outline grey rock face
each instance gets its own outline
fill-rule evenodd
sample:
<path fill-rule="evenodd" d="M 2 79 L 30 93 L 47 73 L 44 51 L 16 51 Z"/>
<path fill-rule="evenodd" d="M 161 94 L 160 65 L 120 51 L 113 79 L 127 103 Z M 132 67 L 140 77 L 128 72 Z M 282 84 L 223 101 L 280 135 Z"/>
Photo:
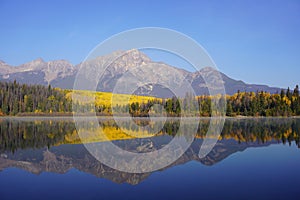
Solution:
<path fill-rule="evenodd" d="M 66 89 L 72 89 L 75 78 L 80 67 L 84 66 L 92 70 L 100 66 L 107 66 L 101 79 L 97 87 L 98 91 L 112 92 L 119 79 L 126 73 L 131 73 L 131 70 L 138 68 L 138 72 L 141 77 L 147 77 L 148 82 L 137 82 L 135 94 L 141 95 L 163 97 L 171 97 L 175 95 L 167 88 L 162 83 L 168 82 L 176 84 L 180 78 L 184 77 L 186 82 L 190 83 L 196 94 L 197 95 L 208 94 L 208 89 L 204 77 L 212 76 L 215 72 L 212 68 L 208 67 L 195 72 L 189 72 L 185 70 L 174 67 L 164 63 L 152 61 L 149 57 L 142 52 L 134 49 L 127 51 L 116 51 L 108 55 L 100 56 L 75 66 L 65 60 L 58 60 L 46 62 L 40 58 L 30 62 L 17 66 L 11 66 L 3 61 L 0 61 L 0 80 L 5 81 L 16 81 L 21 83 L 49 85 Z M 280 88 L 269 87 L 265 85 L 247 84 L 242 81 L 234 80 L 222 73 L 220 73 L 223 80 L 216 80 L 216 84 L 224 84 L 226 93 L 230 95 L 236 93 L 238 90 L 243 91 L 264 91 L 274 93 L 279 92 Z M 172 76 L 172 72 L 176 72 L 176 76 Z M 151 71 L 147 66 L 151 66 Z"/>

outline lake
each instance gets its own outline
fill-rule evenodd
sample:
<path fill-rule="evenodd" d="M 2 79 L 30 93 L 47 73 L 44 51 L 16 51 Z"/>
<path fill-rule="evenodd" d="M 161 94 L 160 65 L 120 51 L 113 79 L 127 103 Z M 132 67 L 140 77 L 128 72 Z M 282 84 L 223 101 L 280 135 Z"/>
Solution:
<path fill-rule="evenodd" d="M 221 135 L 216 138 L 217 142 L 207 156 L 200 158 L 199 152 L 204 139 L 210 137 L 206 134 L 210 123 L 210 119 L 200 119 L 196 130 L 189 129 L 189 124 L 178 134 L 179 127 L 185 125 L 178 118 L 165 121 L 158 120 L 150 121 L 142 119 L 131 121 L 124 119 L 118 125 L 114 120 L 105 118 L 99 119 L 99 124 L 106 135 L 93 134 L 91 126 L 87 126 L 85 137 L 79 136 L 72 118 L 0 118 L 0 199 L 140 199 L 275 199 L 300 199 L 298 184 L 300 164 L 300 118 L 243 118 L 239 119 L 231 118 L 226 119 Z M 86 149 L 87 145 L 96 145 L 104 146 L 109 143 L 113 144 L 126 151 L 134 153 L 143 153 L 154 152 L 163 148 L 175 138 L 188 140 L 191 134 L 193 137 L 190 145 L 182 155 L 171 164 L 158 170 L 141 173 L 129 173 L 112 168 L 96 159 L 91 152 Z M 151 133 L 150 129 L 157 129 L 157 133 Z"/>

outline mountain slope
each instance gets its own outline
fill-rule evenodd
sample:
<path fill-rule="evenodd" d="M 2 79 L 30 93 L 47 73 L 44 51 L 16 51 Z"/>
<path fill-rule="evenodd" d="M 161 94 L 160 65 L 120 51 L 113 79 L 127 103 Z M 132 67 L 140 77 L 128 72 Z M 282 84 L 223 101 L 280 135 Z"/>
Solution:
<path fill-rule="evenodd" d="M 163 83 L 170 82 L 176 84 L 180 78 L 185 77 L 186 81 L 189 82 L 197 95 L 208 94 L 208 90 L 203 78 L 212 72 L 212 68 L 204 68 L 198 71 L 192 73 L 169 65 L 164 63 L 152 61 L 147 55 L 137 50 L 130 50 L 128 51 L 117 51 L 108 55 L 100 56 L 90 61 L 86 61 L 83 65 L 92 68 L 90 69 L 101 66 L 105 63 L 111 62 L 111 63 L 104 73 L 101 80 L 98 85 L 97 90 L 100 91 L 112 92 L 119 79 L 137 66 L 142 66 L 135 75 L 139 75 L 141 79 L 146 78 L 151 81 L 146 84 L 141 81 L 136 83 L 138 88 L 135 92 L 135 94 L 161 97 L 170 97 L 174 95 L 169 89 L 163 86 Z M 33 61 L 14 67 L 0 60 L 0 80 L 12 81 L 16 80 L 17 82 L 31 84 L 39 84 L 46 85 L 51 84 L 52 86 L 67 89 L 73 88 L 73 84 L 77 73 L 80 68 L 82 63 L 75 66 L 64 60 L 59 60 L 46 62 L 40 58 Z M 226 93 L 230 95 L 236 93 L 238 90 L 243 91 L 266 91 L 272 93 L 280 92 L 280 88 L 270 87 L 265 85 L 247 84 L 242 81 L 234 80 L 222 73 L 220 73 L 225 87 Z"/>

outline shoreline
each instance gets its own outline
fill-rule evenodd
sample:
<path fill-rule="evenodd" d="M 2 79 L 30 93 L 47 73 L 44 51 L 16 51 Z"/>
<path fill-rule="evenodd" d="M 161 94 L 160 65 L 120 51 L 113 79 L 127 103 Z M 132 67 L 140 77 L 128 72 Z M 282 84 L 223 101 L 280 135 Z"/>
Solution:
<path fill-rule="evenodd" d="M 71 115 L 29 115 L 19 116 L 15 115 L 17 116 L 0 116 L 0 119 L 24 119 L 35 118 L 40 119 L 44 118 L 55 119 L 53 118 L 62 119 L 85 118 L 94 118 L 95 116 L 91 115 L 81 115 L 77 116 Z M 300 119 L 300 116 L 267 116 L 269 117 L 261 116 L 235 116 L 237 117 L 224 116 L 219 118 L 230 119 L 269 119 L 273 118 L 282 119 Z M 218 118 L 220 117 L 208 117 L 188 116 L 179 117 L 175 116 L 168 116 L 170 117 L 164 116 L 153 116 L 150 118 L 155 119 L 166 119 L 164 118 L 171 119 L 181 119 L 179 118 L 188 119 L 195 119 L 199 118 L 200 119 L 205 119 Z M 96 116 L 98 119 L 105 119 L 124 118 L 145 119 L 149 119 L 149 117 L 138 117 L 118 116 L 112 116 L 106 115 L 108 116 L 103 116 L 99 115 L 101 116 Z"/>

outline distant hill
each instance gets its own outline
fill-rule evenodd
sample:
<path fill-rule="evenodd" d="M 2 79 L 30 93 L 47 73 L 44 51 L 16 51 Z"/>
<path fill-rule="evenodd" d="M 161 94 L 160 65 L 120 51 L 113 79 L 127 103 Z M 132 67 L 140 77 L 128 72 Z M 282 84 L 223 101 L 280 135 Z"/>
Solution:
<path fill-rule="evenodd" d="M 176 70 L 180 74 L 186 78 L 186 79 L 192 86 L 197 95 L 208 94 L 207 88 L 203 79 L 206 75 L 212 72 L 212 68 L 207 67 L 195 72 L 189 72 L 185 70 L 174 67 L 164 63 L 152 61 L 147 55 L 137 50 L 131 50 L 129 51 L 117 51 L 108 55 L 100 56 L 91 61 L 85 62 L 86 65 L 95 66 L 113 59 L 115 60 L 107 69 L 97 88 L 98 91 L 112 92 L 115 85 L 120 77 L 131 68 L 137 66 L 150 65 L 153 69 L 159 71 L 160 77 L 146 70 L 140 72 L 144 75 L 143 76 L 151 77 L 152 83 L 139 87 L 135 94 L 141 95 L 161 97 L 170 97 L 174 95 L 167 89 L 163 87 L 160 83 L 173 78 L 167 72 Z M 39 58 L 37 59 L 19 66 L 11 66 L 0 60 L 0 80 L 9 81 L 13 81 L 15 80 L 20 83 L 49 85 L 50 84 L 55 87 L 59 87 L 65 89 L 72 89 L 75 78 L 81 64 L 75 65 L 75 66 L 65 60 L 47 61 L 46 63 L 43 59 Z M 274 87 L 270 87 L 266 85 L 248 84 L 242 81 L 235 80 L 220 72 L 223 82 L 227 94 L 231 95 L 239 91 L 264 91 L 272 93 L 278 92 L 282 89 Z"/>

